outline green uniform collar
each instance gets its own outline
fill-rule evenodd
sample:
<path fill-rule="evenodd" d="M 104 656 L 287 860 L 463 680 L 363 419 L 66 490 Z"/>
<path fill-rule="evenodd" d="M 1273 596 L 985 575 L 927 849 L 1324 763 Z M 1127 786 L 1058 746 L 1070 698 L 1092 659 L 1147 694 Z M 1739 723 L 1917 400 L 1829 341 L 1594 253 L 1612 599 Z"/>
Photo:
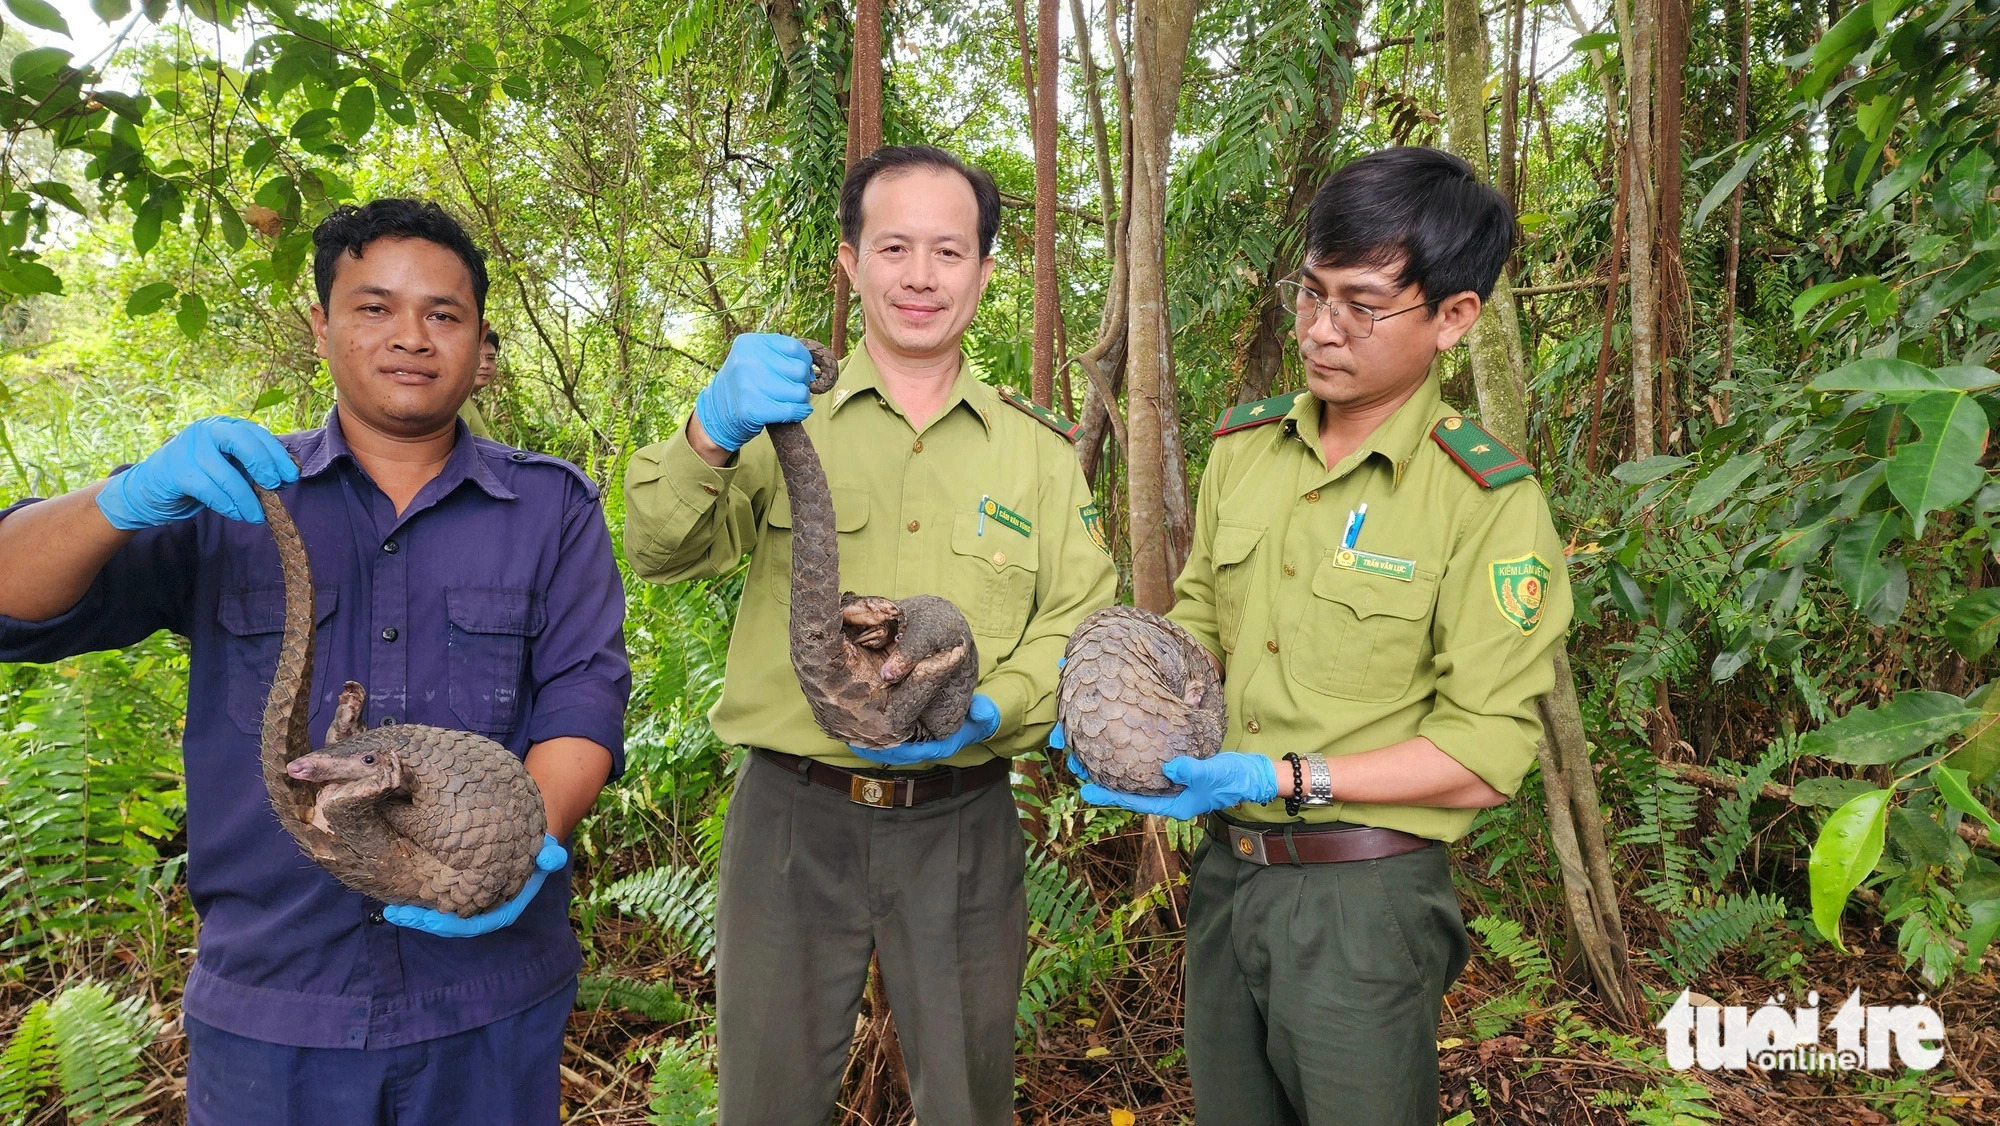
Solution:
<path fill-rule="evenodd" d="M 1380 456 L 1393 466 L 1392 487 L 1399 484 L 1409 463 L 1430 433 L 1441 403 L 1439 379 L 1430 374 L 1418 387 L 1411 397 L 1376 428 L 1352 456 L 1356 466 L 1371 456 Z M 1286 431 L 1301 440 L 1325 466 L 1324 455 L 1318 439 L 1323 403 L 1309 393 L 1300 393 L 1283 422 Z"/>
<path fill-rule="evenodd" d="M 902 415 L 902 411 L 888 394 L 882 383 L 880 373 L 866 347 L 865 339 L 857 340 L 841 364 L 841 374 L 830 394 L 829 415 L 836 414 L 849 403 L 864 398 L 873 398 L 881 407 Z M 980 380 L 970 355 L 961 350 L 959 371 L 944 407 L 923 429 L 928 429 L 961 405 L 976 414 L 990 437 L 992 432 L 992 412 L 1001 405 L 998 392 Z"/>

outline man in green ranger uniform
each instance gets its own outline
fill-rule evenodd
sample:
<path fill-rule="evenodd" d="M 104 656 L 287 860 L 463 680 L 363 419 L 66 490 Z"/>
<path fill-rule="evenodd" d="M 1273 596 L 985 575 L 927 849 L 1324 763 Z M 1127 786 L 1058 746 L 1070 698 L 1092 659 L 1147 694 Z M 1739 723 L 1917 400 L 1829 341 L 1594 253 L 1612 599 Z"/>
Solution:
<path fill-rule="evenodd" d="M 1515 224 L 1507 204 L 1456 157 L 1428 149 L 1398 147 L 1350 162 L 1318 189 L 1308 217 L 1305 268 L 1285 287 L 1309 389 L 1225 411 L 1200 488 L 1195 541 L 1171 616 L 1205 645 L 1225 671 L 1229 750 L 1207 760 L 1175 759 L 1165 769 L 1186 791 L 1169 798 L 1139 798 L 1086 785 L 1085 799 L 1183 818 L 1211 815 L 1192 878 L 1185 980 L 1187 1052 L 1200 1126 L 1435 1124 L 1438 1113 L 1437 1026 L 1442 998 L 1470 952 L 1443 846 L 1466 832 L 1478 808 L 1503 803 L 1533 764 L 1540 727 L 1534 702 L 1553 687 L 1551 649 L 1560 643 L 1572 611 L 1562 548 L 1531 467 L 1480 427 L 1441 403 L 1432 361 L 1469 330 L 1509 253 Z"/>
<path fill-rule="evenodd" d="M 1114 596 L 1115 570 L 1095 531 L 1097 514 L 1070 442 L 1074 426 L 976 378 L 960 347 L 992 268 L 1000 200 L 990 178 L 938 149 L 915 146 L 882 149 L 855 164 L 841 190 L 842 260 L 862 304 L 867 332 L 830 393 L 810 400 L 811 360 L 799 341 L 769 334 L 740 336 L 681 434 L 635 454 L 627 475 L 626 554 L 639 575 L 661 584 L 727 572 L 751 554 L 721 698 L 709 717 L 719 738 L 755 748 L 730 800 L 721 855 L 717 960 L 721 1126 L 825 1123 L 835 1104 L 871 955 L 878 954 L 921 1122 L 983 1126 L 1013 1123 L 1013 1028 L 1025 952 L 1024 843 L 1008 780 L 1008 756 L 1040 746 L 1054 715 L 1056 665 L 1072 629 Z M 842 588 L 894 598 L 925 592 L 952 600 L 973 627 L 981 674 L 966 725 L 947 739 L 867 752 L 830 739 L 816 726 L 788 657 L 792 514 L 765 424 L 802 420 L 823 462 L 835 505 Z"/>

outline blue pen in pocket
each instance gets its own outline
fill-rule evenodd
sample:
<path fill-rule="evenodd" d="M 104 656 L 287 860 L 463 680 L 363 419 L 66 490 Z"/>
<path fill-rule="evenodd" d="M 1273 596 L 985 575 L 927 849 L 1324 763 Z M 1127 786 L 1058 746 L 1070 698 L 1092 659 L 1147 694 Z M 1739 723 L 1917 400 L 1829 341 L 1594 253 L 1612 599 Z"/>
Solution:
<path fill-rule="evenodd" d="M 1344 532 L 1342 544 L 1343 548 L 1350 550 L 1355 548 L 1367 511 L 1367 505 L 1364 501 L 1356 510 L 1351 511 Z"/>

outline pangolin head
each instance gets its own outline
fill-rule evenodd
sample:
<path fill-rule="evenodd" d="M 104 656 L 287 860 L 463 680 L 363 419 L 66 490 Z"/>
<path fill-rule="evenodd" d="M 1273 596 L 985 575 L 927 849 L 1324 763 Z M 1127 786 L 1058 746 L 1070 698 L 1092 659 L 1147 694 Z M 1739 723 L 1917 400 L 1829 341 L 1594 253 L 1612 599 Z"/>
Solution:
<path fill-rule="evenodd" d="M 403 786 L 402 763 L 394 748 L 375 746 L 353 747 L 338 745 L 334 748 L 301 756 L 287 765 L 287 773 L 291 778 L 321 786 L 321 801 L 333 798 L 346 801 L 372 798 L 399 791 Z"/>

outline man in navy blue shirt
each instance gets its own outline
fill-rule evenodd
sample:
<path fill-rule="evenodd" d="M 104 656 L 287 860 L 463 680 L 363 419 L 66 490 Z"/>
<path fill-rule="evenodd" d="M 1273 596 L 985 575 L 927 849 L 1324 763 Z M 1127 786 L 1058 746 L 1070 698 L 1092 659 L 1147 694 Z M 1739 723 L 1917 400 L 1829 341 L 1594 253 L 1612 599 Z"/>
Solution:
<path fill-rule="evenodd" d="M 88 488 L 0 512 L 0 661 L 41 661 L 130 644 L 161 628 L 188 637 L 192 664 L 184 740 L 190 895 L 202 919 L 199 952 L 183 998 L 190 1126 L 555 1123 L 562 1031 L 574 994 L 580 952 L 568 922 L 568 858 L 552 842 L 540 860 L 546 871 L 517 901 L 471 921 L 369 900 L 339 884 L 303 855 L 269 809 L 257 755 L 263 702 L 277 659 L 283 599 L 278 559 L 245 475 L 281 491 L 311 553 L 318 593 L 311 735 L 322 742 L 343 680 L 367 687 L 366 724 L 418 723 L 480 732 L 523 756 L 545 799 L 549 834 L 564 839 L 622 765 L 622 726 L 631 680 L 622 640 L 623 594 L 595 483 L 570 464 L 472 437 L 457 419 L 479 363 L 487 280 L 482 257 L 460 225 L 434 205 L 394 199 L 338 210 L 316 229 L 314 331 L 338 399 L 323 428 L 276 437 L 249 421 L 200 420 L 140 463 Z"/>

